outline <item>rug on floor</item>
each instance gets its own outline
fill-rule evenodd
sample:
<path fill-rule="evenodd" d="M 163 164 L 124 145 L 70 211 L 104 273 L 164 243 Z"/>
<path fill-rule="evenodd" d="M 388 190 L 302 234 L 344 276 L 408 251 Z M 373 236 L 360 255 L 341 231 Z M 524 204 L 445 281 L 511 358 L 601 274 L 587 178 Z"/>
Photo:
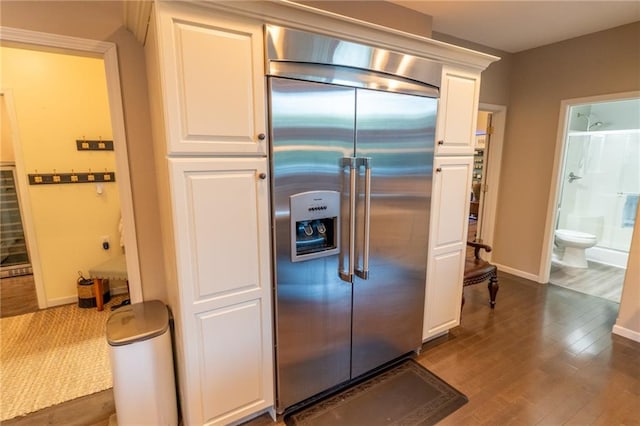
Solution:
<path fill-rule="evenodd" d="M 108 348 L 105 335 L 106 322 L 111 311 L 109 307 L 119 303 L 126 296 L 115 296 L 105 307 L 104 311 L 99 312 L 95 308 L 83 309 L 74 304 L 41 310 L 36 312 L 0 319 L 0 421 L 6 420 L 112 387 L 112 380 Z"/>
<path fill-rule="evenodd" d="M 302 410 L 285 417 L 286 425 L 315 426 L 361 425 L 374 426 L 381 425 L 426 426 L 433 425 L 465 404 L 468 400 L 465 396 L 412 359 L 408 359 L 396 366 L 343 391 Z"/>

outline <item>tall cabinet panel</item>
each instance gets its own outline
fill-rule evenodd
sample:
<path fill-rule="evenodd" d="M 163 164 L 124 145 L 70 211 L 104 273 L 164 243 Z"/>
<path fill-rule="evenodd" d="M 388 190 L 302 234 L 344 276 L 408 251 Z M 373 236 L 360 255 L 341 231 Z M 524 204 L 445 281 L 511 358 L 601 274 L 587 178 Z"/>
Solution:
<path fill-rule="evenodd" d="M 273 398 L 271 309 L 269 262 L 268 182 L 265 178 L 267 166 L 265 158 L 217 158 L 197 159 L 169 159 L 173 190 L 174 229 L 178 262 L 177 277 L 180 285 L 182 346 L 185 353 L 184 373 L 189 397 L 185 399 L 183 409 L 189 416 L 188 424 L 223 424 L 272 405 Z"/>
<path fill-rule="evenodd" d="M 154 136 L 163 228 L 169 303 L 175 318 L 176 354 L 182 423 L 188 425 L 226 425 L 272 409 L 274 404 L 274 386 L 270 243 L 269 186 L 267 157 L 265 77 L 263 67 L 263 39 L 261 22 L 216 12 L 184 2 L 156 2 L 145 46 Z"/>
<path fill-rule="evenodd" d="M 441 93 L 437 121 L 430 229 L 430 234 L 423 330 L 423 341 L 439 335 L 458 325 L 460 321 L 462 292 L 467 235 L 476 123 L 479 98 L 480 76 L 479 72 L 450 66 L 443 66 Z"/>

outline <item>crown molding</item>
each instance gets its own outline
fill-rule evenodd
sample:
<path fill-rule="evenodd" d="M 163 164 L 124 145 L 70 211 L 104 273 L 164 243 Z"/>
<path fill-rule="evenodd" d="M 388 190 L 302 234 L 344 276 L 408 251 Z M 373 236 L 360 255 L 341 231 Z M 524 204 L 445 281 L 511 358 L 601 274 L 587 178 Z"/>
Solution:
<path fill-rule="evenodd" d="M 444 64 L 453 65 L 481 72 L 500 57 L 457 46 L 429 38 L 330 12 L 287 0 L 230 1 L 224 0 L 219 1 L 189 0 L 193 4 L 212 9 L 229 12 L 257 19 L 263 22 L 327 35 L 386 49 L 397 51 L 440 62 Z M 159 7 L 172 1 L 155 0 Z"/>

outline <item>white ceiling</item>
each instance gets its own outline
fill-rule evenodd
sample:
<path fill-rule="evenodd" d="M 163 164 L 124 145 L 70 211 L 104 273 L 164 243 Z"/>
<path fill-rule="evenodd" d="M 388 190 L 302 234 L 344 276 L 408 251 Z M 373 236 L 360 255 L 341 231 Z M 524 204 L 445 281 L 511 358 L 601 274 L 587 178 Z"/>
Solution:
<path fill-rule="evenodd" d="M 640 0 L 619 1 L 594 1 L 574 0 L 552 1 L 524 1 L 520 0 L 498 1 L 486 1 L 482 0 L 466 1 L 452 0 L 448 1 L 386 0 L 393 3 L 433 16 L 432 31 L 438 32 L 512 53 L 611 28 L 640 20 Z"/>

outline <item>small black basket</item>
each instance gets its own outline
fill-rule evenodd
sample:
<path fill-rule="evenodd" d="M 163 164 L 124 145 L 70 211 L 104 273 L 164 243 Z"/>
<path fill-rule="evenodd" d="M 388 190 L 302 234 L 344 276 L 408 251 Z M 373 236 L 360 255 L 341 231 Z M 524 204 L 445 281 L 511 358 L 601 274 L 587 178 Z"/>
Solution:
<path fill-rule="evenodd" d="M 78 296 L 78 306 L 81 308 L 93 308 L 97 307 L 97 303 L 95 295 L 95 288 L 93 280 L 84 278 L 81 274 L 79 275 L 77 288 Z M 103 288 L 103 301 L 106 305 L 110 300 L 110 290 L 109 281 L 105 279 L 102 280 Z"/>

